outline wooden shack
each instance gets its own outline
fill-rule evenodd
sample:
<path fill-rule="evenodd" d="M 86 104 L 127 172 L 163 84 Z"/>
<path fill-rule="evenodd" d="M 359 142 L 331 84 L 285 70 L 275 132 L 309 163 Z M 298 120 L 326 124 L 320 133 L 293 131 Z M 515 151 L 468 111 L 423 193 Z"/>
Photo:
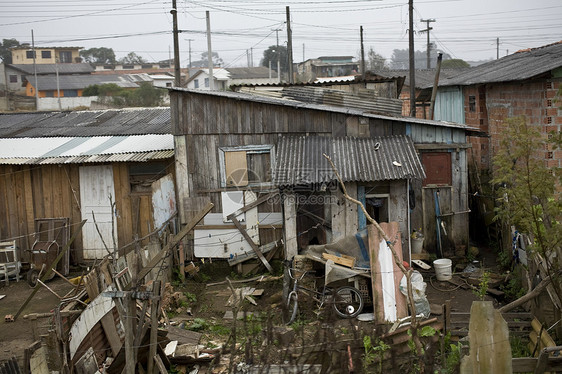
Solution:
<path fill-rule="evenodd" d="M 71 236 L 82 219 L 88 220 L 72 245 L 72 260 L 77 262 L 102 258 L 116 244 L 118 249 L 156 229 L 153 183 L 164 177 L 173 183 L 174 163 L 173 139 L 169 132 L 169 108 L 139 109 L 67 112 L 0 114 L 0 236 L 1 240 L 16 240 L 22 260 L 27 261 L 37 236 L 35 221 L 41 218 L 68 218 Z"/>
<path fill-rule="evenodd" d="M 208 198 L 216 205 L 211 215 L 216 221 L 205 220 L 205 229 L 219 231 L 195 233 L 196 237 L 208 239 L 195 255 L 213 257 L 218 253 L 227 258 L 244 251 L 240 246 L 245 240 L 239 233 L 219 230 L 236 228 L 225 217 L 267 192 L 279 191 L 279 184 L 275 183 L 274 172 L 279 166 L 279 142 L 287 136 L 345 138 L 376 138 L 388 136 L 398 136 L 413 142 L 414 151 L 425 169 L 425 179 L 419 174 L 403 177 L 396 188 L 373 180 L 349 179 L 349 189 L 355 197 L 362 193 L 362 187 L 372 189 L 373 198 L 386 197 L 376 203 L 380 212 L 386 212 L 384 218 L 399 222 L 404 243 L 403 248 L 409 249 L 409 230 L 420 229 L 426 236 L 426 249 L 430 252 L 437 252 L 437 226 L 445 227 L 447 233 L 441 244 L 449 249 L 466 248 L 468 242 L 468 209 L 467 182 L 466 135 L 472 128 L 455 123 L 376 114 L 370 110 L 317 104 L 231 92 L 209 92 L 174 88 L 171 92 L 172 126 L 176 147 L 176 172 L 180 213 L 195 209 L 199 199 Z M 252 236 L 265 243 L 280 237 L 282 227 L 286 250 L 297 253 L 297 249 L 313 239 L 310 229 L 321 227 L 329 234 L 315 237 L 318 242 L 333 240 L 342 235 L 354 234 L 364 218 L 357 214 L 357 208 L 349 206 L 350 214 L 329 216 L 324 206 L 306 210 L 316 216 L 306 223 L 298 224 L 297 204 L 293 207 L 282 203 L 294 189 L 283 188 L 280 199 L 258 206 L 257 218 L 246 222 L 245 230 L 258 229 Z M 356 175 L 373 165 L 347 165 L 338 165 L 343 174 L 350 167 L 357 167 Z M 315 180 L 307 184 L 316 193 L 327 187 Z M 437 190 L 439 202 L 441 225 L 437 222 L 435 201 Z M 225 245 L 225 239 L 232 235 L 236 246 Z M 334 223 L 346 228 L 334 235 Z M 264 219 L 274 217 L 274 221 L 265 223 Z M 297 241 L 305 234 L 309 240 Z M 397 155 L 408 150 L 396 149 Z M 322 157 L 321 152 L 316 152 L 314 157 Z M 294 166 L 281 165 L 289 170 Z M 329 227 L 318 221 L 325 220 Z"/>

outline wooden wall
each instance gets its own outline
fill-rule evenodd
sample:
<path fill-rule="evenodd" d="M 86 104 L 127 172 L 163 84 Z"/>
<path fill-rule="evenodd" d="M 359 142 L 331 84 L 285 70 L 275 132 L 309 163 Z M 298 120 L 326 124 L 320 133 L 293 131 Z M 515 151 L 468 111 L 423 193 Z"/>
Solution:
<path fill-rule="evenodd" d="M 20 251 L 20 257 L 26 262 L 30 259 L 26 249 L 31 249 L 34 242 L 35 218 L 49 218 L 70 217 L 71 235 L 82 219 L 80 207 L 80 192 L 79 165 L 73 163 L 67 165 L 0 165 L 0 241 L 15 240 Z M 118 246 L 120 247 L 133 241 L 136 235 L 142 237 L 154 229 L 152 221 L 152 204 L 150 194 L 139 194 L 131 193 L 127 163 L 113 163 L 116 208 L 118 213 L 117 221 Z M 83 247 L 81 234 L 79 233 L 71 248 L 73 249 L 72 255 L 74 260 L 80 261 Z M 170 158 L 168 172 L 173 172 L 173 162 Z"/>
<path fill-rule="evenodd" d="M 466 151 L 466 134 L 464 129 L 411 122 L 406 119 L 375 118 L 315 109 L 308 107 L 275 104 L 273 100 L 255 97 L 251 100 L 217 94 L 200 92 L 171 91 L 172 132 L 176 137 L 177 144 L 185 143 L 184 158 L 177 159 L 177 169 L 184 171 L 187 164 L 186 183 L 178 182 L 179 199 L 204 195 L 209 197 L 215 205 L 213 212 L 221 212 L 218 148 L 225 146 L 276 144 L 280 135 L 310 135 L 370 137 L 392 135 L 409 135 L 416 144 L 434 144 L 435 148 L 417 149 L 421 152 L 441 151 L 452 152 L 452 169 L 453 181 L 451 187 L 450 212 L 462 212 L 468 210 L 468 177 Z M 434 206 L 431 201 L 423 201 L 422 181 L 413 181 L 412 186 L 415 190 L 416 207 L 411 213 L 411 228 L 421 228 L 429 237 L 427 241 L 430 251 L 434 253 L 435 237 Z M 468 246 L 468 214 L 461 213 L 451 217 L 449 229 L 454 246 Z"/>

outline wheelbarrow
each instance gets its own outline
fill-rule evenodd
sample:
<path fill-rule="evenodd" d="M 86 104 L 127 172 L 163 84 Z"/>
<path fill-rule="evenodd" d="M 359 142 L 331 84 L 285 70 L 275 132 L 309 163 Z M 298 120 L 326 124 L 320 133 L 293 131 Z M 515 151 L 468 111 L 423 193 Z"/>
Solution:
<path fill-rule="evenodd" d="M 27 281 L 30 286 L 34 288 L 38 282 L 37 282 L 55 260 L 59 253 L 60 247 L 56 241 L 50 241 L 46 242 L 40 241 L 36 241 L 33 245 L 32 249 L 28 250 L 30 253 L 30 269 L 27 273 Z M 51 280 L 55 276 L 55 272 L 53 270 L 47 280 Z"/>
<path fill-rule="evenodd" d="M 30 269 L 27 274 L 27 281 L 31 287 L 35 287 L 37 282 L 55 260 L 68 241 L 69 235 L 69 219 L 64 217 L 62 218 L 43 218 L 35 219 L 35 240 L 32 246 L 31 250 L 27 250 L 30 254 Z M 64 275 L 68 275 L 69 269 L 69 257 L 67 251 L 59 264 L 60 272 Z M 48 280 L 51 280 L 56 274 L 61 275 L 53 268 Z"/>

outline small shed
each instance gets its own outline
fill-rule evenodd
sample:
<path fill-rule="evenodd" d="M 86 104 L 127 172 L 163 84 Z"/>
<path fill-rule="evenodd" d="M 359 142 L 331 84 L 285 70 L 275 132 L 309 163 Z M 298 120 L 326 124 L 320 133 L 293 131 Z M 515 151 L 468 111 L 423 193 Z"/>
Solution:
<path fill-rule="evenodd" d="M 168 108 L 141 109 L 5 114 L 0 115 L 0 236 L 2 240 L 15 240 L 24 261 L 35 240 L 35 220 L 47 218 L 68 218 L 71 235 L 83 218 L 88 221 L 72 245 L 74 262 L 99 259 L 116 245 L 120 248 L 154 230 L 162 220 L 160 206 L 168 207 L 168 214 L 174 214 L 168 196 L 176 194 L 173 186 L 174 144 L 170 129 L 170 113 Z M 161 201 L 154 207 L 155 197 Z M 172 181 L 171 191 L 168 183 L 164 179 Z"/>

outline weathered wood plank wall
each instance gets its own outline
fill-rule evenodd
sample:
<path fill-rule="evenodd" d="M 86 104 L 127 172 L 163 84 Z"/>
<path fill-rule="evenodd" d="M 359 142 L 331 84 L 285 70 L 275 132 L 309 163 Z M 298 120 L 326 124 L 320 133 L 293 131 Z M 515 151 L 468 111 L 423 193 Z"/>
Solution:
<path fill-rule="evenodd" d="M 214 94 L 180 91 L 172 91 L 171 100 L 177 103 L 173 110 L 177 110 L 178 116 L 176 120 L 172 114 L 172 133 L 186 142 L 187 167 L 190 178 L 187 184 L 191 196 L 208 196 L 215 205 L 213 212 L 217 213 L 222 211 L 220 192 L 211 192 L 220 188 L 220 174 L 218 158 L 218 147 L 265 144 L 276 144 L 279 135 L 367 136 L 410 135 L 415 143 L 434 144 L 451 144 L 453 177 L 452 192 L 449 202 L 451 211 L 459 212 L 468 210 L 466 148 L 456 149 L 455 144 L 466 144 L 465 130 L 460 128 L 439 126 L 420 123 L 410 123 L 402 119 L 362 117 L 341 112 L 333 112 L 301 106 L 277 105 L 266 99 L 255 98 L 251 100 L 237 99 Z M 434 206 L 431 201 L 423 205 L 421 181 L 414 181 L 412 187 L 419 192 L 415 196 L 416 206 L 411 215 L 411 228 L 423 228 L 428 234 L 435 231 L 434 223 L 424 222 L 424 210 L 434 217 Z M 452 216 L 450 228 L 455 245 L 468 245 L 468 216 L 464 214 Z"/>
<path fill-rule="evenodd" d="M 74 229 L 81 220 L 79 165 L 71 165 L 0 165 L 0 241 L 16 240 L 23 261 L 29 261 L 29 255 L 26 250 L 31 249 L 34 242 L 35 218 L 47 218 L 70 217 L 71 235 L 74 233 Z M 114 163 L 113 167 L 115 191 L 114 199 L 117 211 L 117 231 L 119 247 L 132 242 L 136 236 L 143 237 L 153 230 L 152 201 L 150 193 L 138 194 L 131 193 L 127 163 Z M 72 246 L 75 252 L 75 259 L 80 260 L 83 247 L 81 234 L 79 234 Z M 174 173 L 173 164 L 171 160 L 167 172 Z"/>

